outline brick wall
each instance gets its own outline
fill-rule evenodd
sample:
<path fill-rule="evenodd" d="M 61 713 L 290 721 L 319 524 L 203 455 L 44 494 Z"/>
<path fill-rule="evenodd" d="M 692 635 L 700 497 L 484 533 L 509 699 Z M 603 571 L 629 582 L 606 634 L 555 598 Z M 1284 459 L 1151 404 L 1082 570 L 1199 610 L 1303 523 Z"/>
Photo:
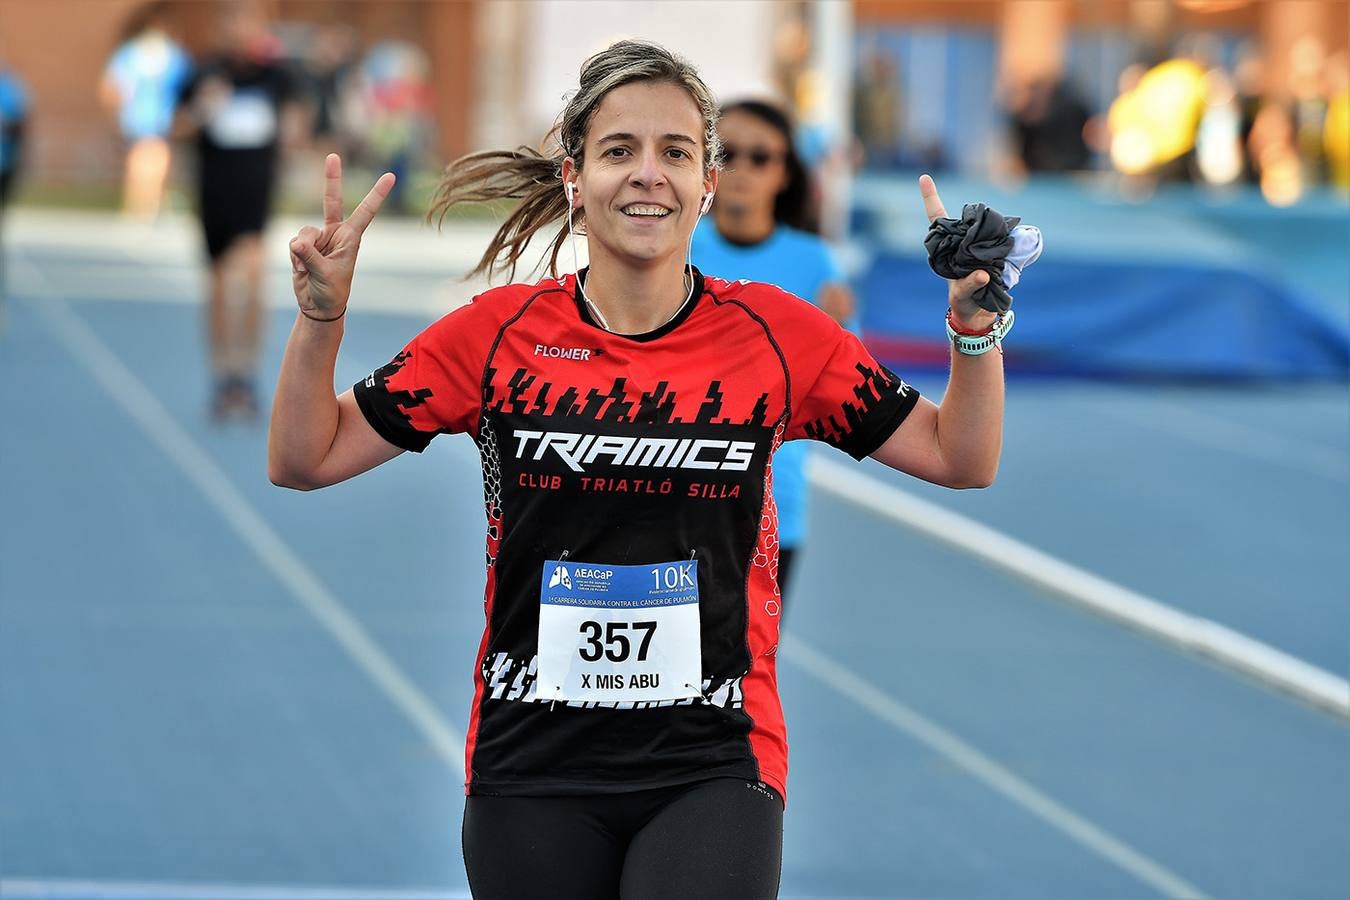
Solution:
<path fill-rule="evenodd" d="M 135 0 L 0 0 L 0 59 L 26 81 L 33 101 L 28 150 L 29 179 L 59 182 L 97 182 L 120 177 L 121 154 L 115 119 L 99 105 L 97 90 L 105 60 L 127 15 L 139 4 Z"/>

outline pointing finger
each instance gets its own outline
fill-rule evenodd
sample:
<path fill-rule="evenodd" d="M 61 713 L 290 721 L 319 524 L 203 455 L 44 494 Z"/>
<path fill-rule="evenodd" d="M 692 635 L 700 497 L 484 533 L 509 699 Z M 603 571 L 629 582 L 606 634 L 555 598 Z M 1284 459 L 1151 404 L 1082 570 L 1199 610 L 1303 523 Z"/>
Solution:
<path fill-rule="evenodd" d="M 353 212 L 348 219 L 348 223 L 356 232 L 358 236 L 362 234 L 373 219 L 392 189 L 396 179 L 393 174 L 387 172 L 380 177 L 370 191 Z"/>
<path fill-rule="evenodd" d="M 342 192 L 341 161 L 339 156 L 334 153 L 328 155 L 325 160 L 325 178 L 323 204 L 324 218 L 325 225 L 336 225 L 342 221 Z"/>
<path fill-rule="evenodd" d="M 938 218 L 946 217 L 946 212 L 938 194 L 936 186 L 931 176 L 925 174 L 920 177 L 919 185 L 926 213 L 930 223 Z"/>

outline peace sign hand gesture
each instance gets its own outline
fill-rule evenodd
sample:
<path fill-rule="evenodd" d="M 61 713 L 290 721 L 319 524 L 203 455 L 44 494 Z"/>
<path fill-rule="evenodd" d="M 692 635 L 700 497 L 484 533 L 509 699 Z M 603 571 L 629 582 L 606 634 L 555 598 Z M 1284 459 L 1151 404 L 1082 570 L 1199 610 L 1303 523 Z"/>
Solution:
<path fill-rule="evenodd" d="M 958 323 L 974 330 L 986 328 L 994 322 L 995 314 L 979 306 L 972 298 L 973 294 L 989 282 L 990 275 L 982 270 L 978 270 L 958 280 L 948 279 L 949 291 L 949 304 Z M 932 177 L 925 174 L 920 177 L 919 186 L 927 217 L 930 223 L 947 215 Z"/>
<path fill-rule="evenodd" d="M 342 219 L 342 190 L 341 161 L 337 154 L 329 154 L 325 160 L 324 215 L 323 229 L 304 226 L 291 241 L 289 246 L 293 275 L 293 288 L 301 313 L 314 320 L 335 320 L 345 314 L 361 238 L 396 182 L 393 173 L 384 173 L 348 218 Z"/>

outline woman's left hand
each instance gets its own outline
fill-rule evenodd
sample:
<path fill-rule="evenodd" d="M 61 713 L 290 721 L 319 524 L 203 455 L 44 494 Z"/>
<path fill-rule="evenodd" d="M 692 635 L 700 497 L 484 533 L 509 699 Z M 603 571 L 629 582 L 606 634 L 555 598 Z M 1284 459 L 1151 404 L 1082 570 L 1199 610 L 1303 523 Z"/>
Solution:
<path fill-rule="evenodd" d="M 959 280 L 948 279 L 949 303 L 956 321 L 964 330 L 979 331 L 991 327 L 997 315 L 981 307 L 972 300 L 973 294 L 989 282 L 990 275 L 981 269 Z M 930 223 L 947 215 L 932 177 L 925 174 L 920 177 L 919 186 L 926 214 Z"/>

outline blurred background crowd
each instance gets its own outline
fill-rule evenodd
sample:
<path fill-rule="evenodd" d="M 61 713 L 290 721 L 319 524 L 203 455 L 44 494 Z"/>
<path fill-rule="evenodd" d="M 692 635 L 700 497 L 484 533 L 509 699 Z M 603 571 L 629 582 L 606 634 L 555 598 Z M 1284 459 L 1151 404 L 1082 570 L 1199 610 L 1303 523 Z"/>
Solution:
<path fill-rule="evenodd" d="M 1294 203 L 1305 190 L 1329 183 L 1350 188 L 1350 68 L 1345 45 L 1347 6 L 1343 3 L 1181 2 L 1001 4 L 999 30 L 973 28 L 971 20 L 921 33 L 882 24 L 860 30 L 854 118 L 868 168 L 956 167 L 1012 177 L 1030 173 L 1113 172 L 1124 191 L 1139 191 L 1162 179 L 1218 186 L 1256 183 L 1271 204 Z M 928 63 L 948 61 L 939 80 L 963 99 L 956 117 L 931 108 L 931 84 L 916 56 Z M 985 138 L 972 146 L 961 138 L 972 114 Z"/>
<path fill-rule="evenodd" d="M 899 299 L 925 288 L 911 185 L 917 172 L 932 171 L 957 203 L 980 198 L 1038 220 L 1051 248 L 1036 297 L 1044 332 L 1022 329 L 1020 369 L 1085 374 L 1222 377 L 1346 377 L 1350 372 L 1350 275 L 1343 250 L 1350 174 L 1350 8 L 1345 0 L 751 0 L 632 3 L 621 0 L 43 0 L 0 0 L 0 165 L 5 193 L 25 204 L 118 207 L 132 220 L 151 222 L 163 211 L 230 207 L 229 216 L 204 216 L 213 264 L 212 234 L 248 231 L 270 209 L 309 215 L 315 210 L 314 179 L 324 153 L 341 152 L 355 183 L 387 169 L 400 175 L 389 212 L 422 215 L 444 163 L 472 150 L 540 144 L 586 56 L 621 36 L 651 37 L 690 57 L 722 100 L 764 99 L 787 112 L 812 183 L 808 226 L 838 246 L 859 301 L 859 326 L 878 354 L 901 365 L 945 362 L 945 349 Z M 263 149 L 269 160 L 246 190 L 241 168 L 210 177 L 211 152 Z M 1189 338 L 1200 321 L 1224 323 L 1203 348 Z M 258 199 L 248 216 L 233 207 L 245 194 Z M 1095 319 L 1081 316 L 1084 293 L 1094 298 Z M 255 271 L 264 257 L 252 251 L 240 266 Z M 1074 347 L 1093 343 L 1090 365 Z M 1104 351 L 1096 329 L 1114 333 Z"/>
<path fill-rule="evenodd" d="M 1110 175 L 1123 191 L 1143 192 L 1160 180 L 1217 186 L 1256 184 L 1270 204 L 1288 204 L 1324 184 L 1350 188 L 1350 63 L 1347 59 L 1347 8 L 1344 0 L 1102 0 L 970 0 L 966 2 L 766 0 L 762 3 L 662 4 L 643 10 L 614 2 L 363 0 L 280 0 L 219 4 L 194 0 L 0 1 L 0 108 L 7 131 L 26 119 L 27 189 L 34 199 L 72 196 L 88 202 L 124 171 L 122 202 L 135 215 L 153 214 L 170 164 L 173 111 L 195 60 L 218 52 L 231 38 L 221 8 L 247 10 L 259 25 L 239 51 L 279 62 L 293 82 L 296 113 L 284 138 L 297 157 L 334 149 L 370 167 L 411 174 L 415 194 L 446 160 L 481 147 L 538 142 L 581 57 L 633 29 L 659 35 L 703 66 L 721 93 L 775 96 L 794 113 L 813 163 L 838 155 L 847 165 L 877 172 L 922 169 L 1009 178 L 1038 173 Z M 11 135 L 1 158 L 11 170 L 19 151 Z"/>

